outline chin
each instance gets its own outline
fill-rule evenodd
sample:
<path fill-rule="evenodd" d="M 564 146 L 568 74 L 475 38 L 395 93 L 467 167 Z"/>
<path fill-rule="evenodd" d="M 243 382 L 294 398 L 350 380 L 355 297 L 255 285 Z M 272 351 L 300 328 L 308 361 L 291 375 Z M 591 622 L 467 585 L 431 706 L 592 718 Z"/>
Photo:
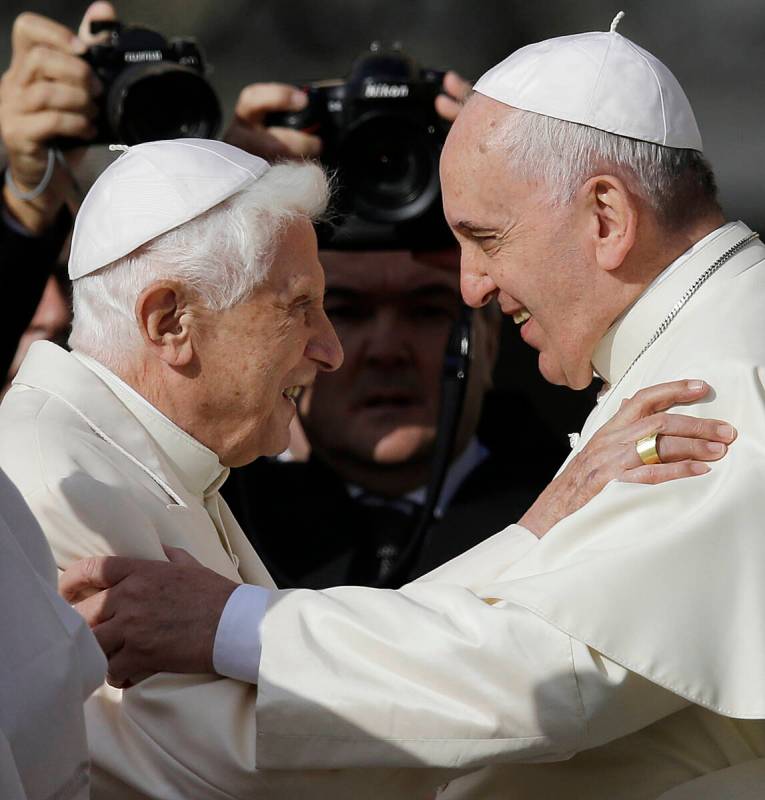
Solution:
<path fill-rule="evenodd" d="M 538 362 L 539 370 L 546 381 L 554 385 L 565 386 L 573 390 L 582 390 L 587 388 L 593 380 L 592 368 L 589 362 L 583 365 L 566 369 L 559 360 L 552 358 L 544 352 L 540 352 Z"/>
<path fill-rule="evenodd" d="M 258 453 L 249 460 L 252 461 L 262 456 L 273 457 L 279 455 L 288 449 L 290 444 L 290 438 L 288 432 L 283 438 L 277 441 L 267 443 L 267 444 L 260 447 Z"/>
<path fill-rule="evenodd" d="M 373 450 L 373 460 L 380 464 L 397 464 L 419 459 L 430 452 L 435 438 L 435 427 L 413 426 L 407 426 L 396 429 L 380 438 L 375 444 Z"/>
<path fill-rule="evenodd" d="M 238 448 L 227 457 L 225 461 L 221 458 L 221 463 L 225 466 L 234 468 L 247 465 L 259 458 L 263 456 L 276 456 L 283 452 L 289 447 L 290 441 L 289 432 L 285 431 L 284 435 L 280 437 L 271 436 L 268 441 L 264 442 L 259 441 L 245 444 Z"/>
<path fill-rule="evenodd" d="M 541 374 L 546 381 L 554 385 L 559 385 L 572 387 L 569 382 L 566 374 L 557 360 L 552 359 L 543 352 L 540 352 L 538 359 L 538 367 Z"/>

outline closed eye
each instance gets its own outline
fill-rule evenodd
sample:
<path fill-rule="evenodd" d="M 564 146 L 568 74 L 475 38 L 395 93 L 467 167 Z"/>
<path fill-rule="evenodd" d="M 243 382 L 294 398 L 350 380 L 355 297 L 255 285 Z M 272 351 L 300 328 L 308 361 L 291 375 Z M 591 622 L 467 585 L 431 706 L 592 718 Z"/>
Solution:
<path fill-rule="evenodd" d="M 496 237 L 497 233 L 496 229 L 484 228 L 471 222 L 465 221 L 461 221 L 455 226 L 455 230 L 459 233 L 468 238 L 476 239 L 480 239 L 492 237 Z"/>

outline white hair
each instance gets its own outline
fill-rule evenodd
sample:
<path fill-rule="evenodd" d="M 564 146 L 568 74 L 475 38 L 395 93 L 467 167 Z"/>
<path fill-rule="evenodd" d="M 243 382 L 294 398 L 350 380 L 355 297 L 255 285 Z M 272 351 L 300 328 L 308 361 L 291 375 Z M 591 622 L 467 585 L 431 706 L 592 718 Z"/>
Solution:
<path fill-rule="evenodd" d="M 507 117 L 508 121 L 497 133 L 503 145 L 511 149 L 514 165 L 524 179 L 541 182 L 552 190 L 552 200 L 557 205 L 570 203 L 579 189 L 590 177 L 600 174 L 613 174 L 624 181 L 629 191 L 640 197 L 656 214 L 662 223 L 677 229 L 699 214 L 718 209 L 714 175 L 699 151 L 669 147 L 610 133 L 584 125 L 570 122 L 535 113 L 514 109 Z"/>
<path fill-rule="evenodd" d="M 228 309 L 247 299 L 268 274 L 285 227 L 298 217 L 316 221 L 326 211 L 329 195 L 328 179 L 320 166 L 307 162 L 278 164 L 272 167 L 257 181 L 194 219 L 161 235 L 101 269 L 73 282 L 73 319 L 69 345 L 113 368 L 128 359 L 142 341 L 135 316 L 135 304 L 141 292 L 156 280 L 175 279 L 192 288 L 205 306 L 215 311 Z"/>

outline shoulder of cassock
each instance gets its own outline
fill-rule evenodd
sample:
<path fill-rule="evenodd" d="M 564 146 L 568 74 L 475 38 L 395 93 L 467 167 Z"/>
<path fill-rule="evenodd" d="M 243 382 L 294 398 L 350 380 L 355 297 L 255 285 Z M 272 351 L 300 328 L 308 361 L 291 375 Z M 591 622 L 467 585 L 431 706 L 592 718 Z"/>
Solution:
<path fill-rule="evenodd" d="M 271 578 L 222 500 L 218 501 L 230 547 L 236 547 L 239 570 L 225 548 L 199 496 L 192 493 L 146 428 L 100 377 L 72 355 L 48 341 L 33 344 L 0 411 L 0 464 L 15 480 L 44 530 L 60 566 L 64 567 L 84 555 L 122 555 L 163 560 L 162 545 L 181 547 L 212 569 L 238 582 L 244 579 L 271 587 Z"/>
<path fill-rule="evenodd" d="M 86 554 L 107 555 L 115 552 L 151 558 L 164 557 L 153 521 L 147 511 L 147 491 L 153 495 L 163 510 L 173 501 L 140 459 L 161 469 L 156 452 L 152 448 L 146 433 L 111 392 L 93 373 L 55 345 L 44 342 L 34 344 L 0 410 L 0 464 L 18 487 L 44 531 L 61 567 Z M 125 447 L 142 456 L 131 460 Z M 111 440 L 111 434 L 121 438 L 120 443 Z"/>
<path fill-rule="evenodd" d="M 737 427 L 738 436 L 725 458 L 706 475 L 653 486 L 613 482 L 585 506 L 559 523 L 516 564 L 503 567 L 501 533 L 425 578 L 446 583 L 464 576 L 481 595 L 518 603 L 616 662 L 696 704 L 726 716 L 753 719 L 765 718 L 765 441 L 765 338 L 762 334 L 762 310 L 765 306 L 765 246 L 756 242 L 734 258 L 698 292 L 657 343 L 593 414 L 596 430 L 638 389 L 668 380 L 704 378 L 713 388 L 712 395 L 697 405 L 675 408 L 676 412 L 725 420 Z M 688 285 L 709 265 L 703 249 L 682 271 Z M 662 292 L 663 300 L 647 297 L 642 302 L 663 302 L 666 307 L 652 309 L 660 321 L 683 292 L 678 293 Z"/>

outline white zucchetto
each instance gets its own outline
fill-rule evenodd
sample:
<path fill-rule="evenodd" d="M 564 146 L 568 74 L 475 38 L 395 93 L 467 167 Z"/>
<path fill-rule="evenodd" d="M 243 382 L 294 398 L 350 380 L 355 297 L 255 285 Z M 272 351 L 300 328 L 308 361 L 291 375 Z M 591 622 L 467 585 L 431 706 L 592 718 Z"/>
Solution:
<path fill-rule="evenodd" d="M 584 125 L 623 136 L 676 148 L 702 150 L 702 141 L 691 105 L 678 81 L 666 66 L 653 55 L 618 33 L 614 30 L 624 13 L 619 13 L 608 32 L 592 32 L 550 39 L 521 48 L 484 74 L 474 86 L 474 91 L 512 107 Z"/>
<path fill-rule="evenodd" d="M 158 236 L 193 219 L 259 179 L 269 168 L 268 162 L 223 142 L 203 139 L 177 139 L 144 143 L 131 147 L 101 174 L 85 197 L 75 221 L 69 263 L 69 277 L 74 280 L 94 272 L 129 253 Z"/>

